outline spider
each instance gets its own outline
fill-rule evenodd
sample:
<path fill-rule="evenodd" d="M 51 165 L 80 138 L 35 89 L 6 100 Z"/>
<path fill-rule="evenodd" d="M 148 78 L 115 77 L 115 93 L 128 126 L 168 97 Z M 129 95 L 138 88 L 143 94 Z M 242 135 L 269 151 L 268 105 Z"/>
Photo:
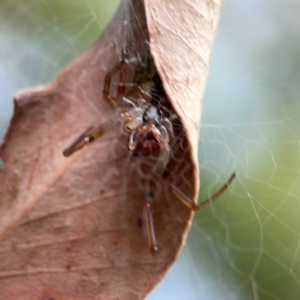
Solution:
<path fill-rule="evenodd" d="M 66 158 L 75 152 L 90 144 L 116 126 L 120 121 L 123 122 L 125 129 L 129 132 L 128 145 L 129 150 L 136 156 L 141 157 L 145 157 L 151 155 L 157 157 L 152 171 L 154 176 L 161 177 L 170 192 L 185 204 L 190 209 L 194 211 L 200 211 L 214 201 L 225 191 L 235 178 L 235 173 L 232 174 L 228 180 L 217 193 L 199 205 L 186 196 L 182 191 L 173 184 L 170 174 L 166 169 L 171 157 L 171 153 L 170 140 L 174 137 L 172 124 L 169 117 L 167 117 L 161 104 L 162 100 L 166 98 L 160 77 L 157 72 L 151 55 L 149 51 L 142 57 L 141 61 L 135 68 L 133 79 L 133 85 L 129 91 L 125 91 L 125 78 L 126 52 L 123 51 L 122 58 L 120 62 L 113 68 L 109 71 L 105 77 L 103 95 L 104 100 L 107 104 L 121 107 L 120 111 L 106 121 L 95 128 L 91 127 L 81 135 L 67 148 L 62 152 Z M 143 213 L 145 218 L 150 252 L 154 255 L 158 252 L 158 248 L 153 219 L 152 205 L 154 194 L 151 188 L 145 194 L 144 198 Z M 119 83 L 117 91 L 117 95 L 112 96 L 110 92 L 112 76 L 119 71 Z M 122 110 L 122 106 L 126 107 Z"/>

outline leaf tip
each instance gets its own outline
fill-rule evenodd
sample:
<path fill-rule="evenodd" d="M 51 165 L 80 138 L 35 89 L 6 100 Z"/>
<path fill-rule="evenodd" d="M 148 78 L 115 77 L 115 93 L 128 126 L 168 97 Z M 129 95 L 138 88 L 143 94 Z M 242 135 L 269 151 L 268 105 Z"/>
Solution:
<path fill-rule="evenodd" d="M 37 98 L 37 95 L 39 95 L 43 93 L 48 90 L 48 86 L 38 86 L 36 87 L 22 90 L 17 93 L 13 98 L 15 106 L 21 106 L 29 101 L 32 101 L 33 98 Z"/>

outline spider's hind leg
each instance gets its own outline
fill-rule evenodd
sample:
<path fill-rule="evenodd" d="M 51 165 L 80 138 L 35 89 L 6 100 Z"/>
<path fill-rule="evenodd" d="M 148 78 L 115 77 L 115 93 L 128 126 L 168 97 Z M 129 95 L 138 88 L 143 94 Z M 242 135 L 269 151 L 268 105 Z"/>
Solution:
<path fill-rule="evenodd" d="M 158 249 L 157 240 L 155 232 L 153 216 L 152 211 L 152 207 L 151 203 L 153 202 L 153 193 L 152 191 L 148 191 L 145 197 L 145 201 L 143 207 L 143 211 L 146 222 L 147 231 L 149 248 L 152 255 L 156 255 L 158 253 Z"/>

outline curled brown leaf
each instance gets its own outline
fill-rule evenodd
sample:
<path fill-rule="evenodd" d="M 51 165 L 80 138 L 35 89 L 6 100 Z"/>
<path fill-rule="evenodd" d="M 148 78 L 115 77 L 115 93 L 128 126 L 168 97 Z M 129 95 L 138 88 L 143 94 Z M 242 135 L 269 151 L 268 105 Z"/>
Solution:
<path fill-rule="evenodd" d="M 137 167 L 137 159 L 130 154 L 126 147 L 127 137 L 121 130 L 114 130 L 85 150 L 68 159 L 62 157 L 62 150 L 90 125 L 98 125 L 112 115 L 113 111 L 102 99 L 104 75 L 119 61 L 123 48 L 127 49 L 132 57 L 138 58 L 149 47 L 149 28 L 151 50 L 171 104 L 185 128 L 170 167 L 176 184 L 189 196 L 195 200 L 198 190 L 197 140 L 200 105 L 212 42 L 221 3 L 182 1 L 180 5 L 175 1 L 145 1 L 147 22 L 145 17 L 143 1 L 129 0 L 123 2 L 109 28 L 99 41 L 69 66 L 48 87 L 40 87 L 19 93 L 15 98 L 15 111 L 1 151 L 8 168 L 0 171 L 1 188 L 0 193 L 0 299 L 143 299 L 162 277 L 174 260 L 182 246 L 193 214 L 182 203 L 170 195 L 162 184 L 158 200 L 153 205 L 156 230 L 162 252 L 156 257 L 150 255 L 146 237 L 141 227 L 143 199 L 143 181 Z M 175 22 L 181 22 L 179 28 Z"/>

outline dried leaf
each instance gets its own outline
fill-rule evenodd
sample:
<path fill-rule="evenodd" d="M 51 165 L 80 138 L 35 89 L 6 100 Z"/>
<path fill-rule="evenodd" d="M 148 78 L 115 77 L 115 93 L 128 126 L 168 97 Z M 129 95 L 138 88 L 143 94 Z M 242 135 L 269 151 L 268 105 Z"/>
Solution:
<path fill-rule="evenodd" d="M 146 13 L 150 38 L 151 52 L 155 59 L 157 68 L 163 80 L 165 89 L 175 110 L 181 118 L 186 130 L 191 148 L 193 160 L 197 165 L 197 154 L 199 131 L 199 125 L 202 99 L 209 65 L 209 60 L 214 40 L 222 4 L 222 0 L 215 1 L 205 0 L 185 0 L 181 1 L 173 0 L 146 0 Z M 198 177 L 198 171 L 195 169 L 194 177 Z"/>
<path fill-rule="evenodd" d="M 0 299 L 143 299 L 159 281 L 177 256 L 185 238 L 192 214 L 179 200 L 173 198 L 162 183 L 153 207 L 156 229 L 162 251 L 156 258 L 150 255 L 146 237 L 141 227 L 144 185 L 139 162 L 127 149 L 127 135 L 121 130 L 114 130 L 88 148 L 67 159 L 62 156 L 62 150 L 90 125 L 98 125 L 112 115 L 113 111 L 102 99 L 104 75 L 119 61 L 122 50 L 126 48 L 132 57 L 138 58 L 148 47 L 148 32 L 142 0 L 124 1 L 105 35 L 89 50 L 63 71 L 51 85 L 22 92 L 15 97 L 15 112 L 1 151 L 8 168 L 0 172 L 1 187 L 0 194 Z M 195 3 L 184 1 L 179 5 L 176 1 L 162 1 L 158 4 L 151 0 L 145 1 L 152 53 L 170 100 L 185 128 L 185 134 L 181 135 L 170 166 L 176 185 L 189 196 L 195 200 L 198 190 L 197 143 L 200 106 L 210 49 L 220 6 L 215 1 L 213 5 L 208 2 Z M 178 28 L 174 24 L 182 24 Z"/>

